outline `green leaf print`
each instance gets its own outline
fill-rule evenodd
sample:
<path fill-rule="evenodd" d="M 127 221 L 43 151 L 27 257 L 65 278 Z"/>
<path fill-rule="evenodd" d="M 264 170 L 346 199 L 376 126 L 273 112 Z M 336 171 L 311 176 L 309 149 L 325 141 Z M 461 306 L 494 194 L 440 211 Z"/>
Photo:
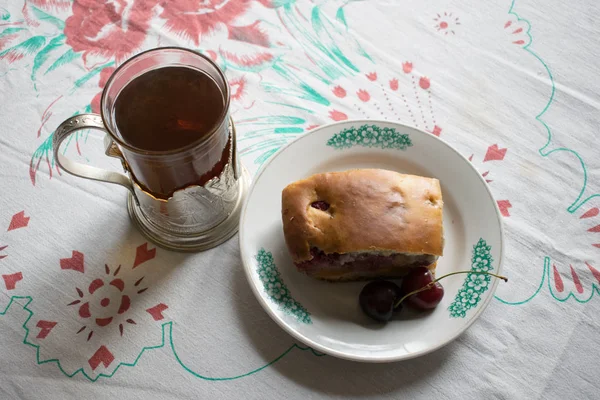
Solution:
<path fill-rule="evenodd" d="M 81 53 L 77 53 L 75 52 L 71 49 L 69 49 L 63 54 L 46 70 L 45 74 L 50 72 L 54 70 L 63 65 L 67 64 L 81 56 Z"/>
<path fill-rule="evenodd" d="M 53 51 L 61 47 L 64 43 L 65 35 L 61 34 L 50 41 L 50 43 L 44 47 L 41 51 L 37 53 L 36 57 L 34 59 L 34 63 L 32 71 L 31 78 L 34 82 L 36 80 L 36 76 L 39 69 L 48 59 Z"/>
<path fill-rule="evenodd" d="M 13 34 L 17 32 L 25 30 L 25 28 L 8 28 L 0 32 L 0 38 L 7 35 Z"/>
<path fill-rule="evenodd" d="M 33 13 L 37 18 L 38 20 L 42 21 L 46 21 L 52 24 L 58 28 L 62 31 L 64 30 L 65 24 L 63 21 L 53 16 L 48 14 L 41 10 L 37 8 L 32 6 L 31 9 Z"/>
<path fill-rule="evenodd" d="M 34 53 L 44 46 L 46 41 L 45 37 L 41 36 L 36 36 L 28 39 L 22 42 L 17 45 L 5 50 L 0 53 L 0 58 L 6 59 L 10 62 L 14 62 L 26 56 Z"/>
<path fill-rule="evenodd" d="M 0 8 L 0 19 L 4 21 L 7 21 L 9 18 L 10 20 L 10 12 L 4 8 Z"/>
<path fill-rule="evenodd" d="M 339 7 L 336 13 L 336 20 L 343 24 L 344 26 L 344 27 L 348 28 L 348 25 L 346 20 L 344 11 L 343 7 Z"/>

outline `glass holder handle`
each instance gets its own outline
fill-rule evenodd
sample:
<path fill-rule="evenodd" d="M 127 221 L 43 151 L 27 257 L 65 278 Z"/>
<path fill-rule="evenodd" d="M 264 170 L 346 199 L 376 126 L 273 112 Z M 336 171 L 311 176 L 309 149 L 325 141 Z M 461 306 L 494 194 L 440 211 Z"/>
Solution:
<path fill-rule="evenodd" d="M 63 155 L 60 151 L 61 144 L 71 135 L 78 131 L 86 129 L 95 129 L 103 131 L 107 136 L 105 139 L 105 154 L 109 156 L 121 159 L 124 166 L 126 165 L 121 152 L 108 135 L 107 131 L 100 115 L 90 113 L 77 115 L 66 120 L 58 127 L 54 133 L 52 142 L 54 158 L 60 168 L 73 175 L 83 178 L 120 185 L 126 188 L 135 195 L 132 180 L 124 174 L 95 167 L 76 162 Z"/>

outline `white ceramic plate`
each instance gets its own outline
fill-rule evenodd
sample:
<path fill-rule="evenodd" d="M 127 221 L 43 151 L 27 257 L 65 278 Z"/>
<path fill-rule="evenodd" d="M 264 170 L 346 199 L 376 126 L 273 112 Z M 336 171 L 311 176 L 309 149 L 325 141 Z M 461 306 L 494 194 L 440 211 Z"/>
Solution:
<path fill-rule="evenodd" d="M 446 238 L 444 256 L 439 259 L 436 275 L 462 270 L 485 270 L 501 273 L 503 246 L 503 233 L 500 213 L 486 183 L 470 162 L 443 141 L 433 135 L 400 124 L 382 121 L 366 120 L 337 123 L 321 127 L 302 136 L 275 154 L 259 172 L 250 191 L 241 215 L 240 236 L 241 255 L 249 282 L 261 305 L 280 326 L 301 342 L 329 355 L 358 361 L 385 362 L 417 357 L 444 346 L 465 331 L 481 314 L 493 296 L 498 280 L 482 274 L 459 274 L 444 279 L 445 297 L 432 313 L 418 314 L 403 311 L 399 318 L 383 324 L 370 320 L 360 309 L 357 298 L 365 282 L 333 283 L 318 281 L 296 271 L 285 246 L 281 217 L 281 191 L 290 183 L 316 173 L 362 168 L 379 168 L 440 179 L 444 203 L 443 221 Z"/>

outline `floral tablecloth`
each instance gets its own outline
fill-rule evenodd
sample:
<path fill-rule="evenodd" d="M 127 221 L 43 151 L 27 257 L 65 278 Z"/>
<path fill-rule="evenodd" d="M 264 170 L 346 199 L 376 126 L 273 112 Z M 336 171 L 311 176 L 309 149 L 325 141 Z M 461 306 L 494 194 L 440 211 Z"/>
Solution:
<path fill-rule="evenodd" d="M 474 398 L 529 399 L 598 398 L 600 342 L 600 158 L 597 144 L 600 115 L 597 4 L 589 0 L 570 2 L 531 0 L 465 1 L 231 0 L 1 0 L 0 9 L 0 398 L 211 398 Z M 184 255 L 157 248 L 132 227 L 125 208 L 125 190 L 76 178 L 59 170 L 52 156 L 52 134 L 62 120 L 78 113 L 99 111 L 99 95 L 114 67 L 144 49 L 171 45 L 189 47 L 210 56 L 225 71 L 232 88 L 232 105 L 244 165 L 254 174 L 279 148 L 305 132 L 332 121 L 360 118 L 398 120 L 443 138 L 465 155 L 488 181 L 503 216 L 506 230 L 505 272 L 511 280 L 500 287 L 487 311 L 462 337 L 435 353 L 407 362 L 379 365 L 358 364 L 325 356 L 296 342 L 274 324 L 256 301 L 242 272 L 237 239 L 204 253 Z M 79 161 L 110 168 L 119 165 L 102 155 L 102 136 L 82 131 L 69 142 L 66 152 Z"/>

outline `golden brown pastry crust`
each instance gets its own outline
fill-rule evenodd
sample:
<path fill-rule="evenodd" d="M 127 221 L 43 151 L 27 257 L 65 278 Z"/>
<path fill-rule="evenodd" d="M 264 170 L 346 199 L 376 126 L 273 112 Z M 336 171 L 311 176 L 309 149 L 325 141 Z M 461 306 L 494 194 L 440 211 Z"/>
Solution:
<path fill-rule="evenodd" d="M 282 215 L 285 241 L 295 263 L 311 260 L 310 247 L 316 247 L 327 253 L 341 253 L 372 251 L 392 251 L 402 253 L 443 255 L 442 195 L 438 179 L 407 175 L 380 169 L 360 169 L 340 172 L 317 174 L 289 185 L 282 191 Z M 331 205 L 326 212 L 310 206 L 314 201 L 325 201 Z"/>

